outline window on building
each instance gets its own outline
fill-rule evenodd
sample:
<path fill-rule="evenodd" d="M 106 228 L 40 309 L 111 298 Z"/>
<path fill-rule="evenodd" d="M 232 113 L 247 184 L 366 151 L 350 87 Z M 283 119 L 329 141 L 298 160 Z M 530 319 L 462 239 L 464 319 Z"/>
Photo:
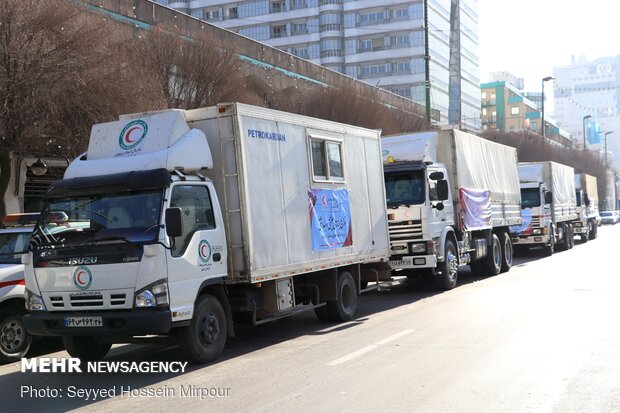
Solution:
<path fill-rule="evenodd" d="M 486 99 L 487 95 L 487 94 L 484 90 L 481 94 L 481 98 L 484 99 Z"/>
<path fill-rule="evenodd" d="M 395 18 L 402 19 L 402 18 L 406 18 L 409 16 L 409 12 L 408 8 L 401 8 L 403 9 L 399 9 L 395 10 L 394 14 Z"/>
<path fill-rule="evenodd" d="M 365 40 L 360 40 L 360 50 L 364 51 L 368 51 L 372 50 L 372 40 L 370 39 L 363 39 Z"/>
<path fill-rule="evenodd" d="M 292 26 L 292 30 L 293 34 L 302 34 L 307 33 L 307 30 L 305 22 L 303 23 L 293 23 Z"/>
<path fill-rule="evenodd" d="M 228 9 L 228 18 L 231 19 L 235 19 L 239 17 L 237 7 L 232 7 Z"/>
<path fill-rule="evenodd" d="M 482 108 L 482 115 L 485 116 L 487 115 L 487 108 Z"/>
<path fill-rule="evenodd" d="M 271 37 L 274 38 L 279 38 L 287 36 L 286 31 L 286 25 L 279 25 L 277 26 L 273 26 L 271 29 Z"/>
<path fill-rule="evenodd" d="M 278 13 L 284 11 L 286 11 L 285 2 L 283 1 L 272 1 L 270 7 L 271 14 L 272 13 Z"/>
<path fill-rule="evenodd" d="M 518 106 L 515 106 L 511 107 L 511 114 L 514 115 L 519 115 L 520 111 L 520 108 Z"/>
<path fill-rule="evenodd" d="M 344 177 L 342 157 L 342 142 L 323 140 L 312 138 L 311 141 L 311 150 L 313 173 L 314 180 L 344 181 Z"/>

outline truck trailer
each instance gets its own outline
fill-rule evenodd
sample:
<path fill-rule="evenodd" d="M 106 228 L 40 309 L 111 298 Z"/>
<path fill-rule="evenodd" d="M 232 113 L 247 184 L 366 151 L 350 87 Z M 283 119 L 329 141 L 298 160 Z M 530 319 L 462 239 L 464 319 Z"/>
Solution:
<path fill-rule="evenodd" d="M 215 359 L 223 350 L 227 336 L 234 335 L 234 322 L 240 318 L 259 324 L 310 309 L 323 321 L 345 321 L 354 317 L 361 278 L 377 273 L 372 265 L 389 259 L 387 216 L 379 132 L 353 126 L 236 103 L 191 110 L 169 110 L 123 116 L 118 121 L 93 125 L 87 152 L 70 163 L 63 180 L 55 182 L 47 192 L 45 208 L 33 234 L 30 253 L 24 258 L 28 311 L 24 323 L 33 334 L 61 336 L 70 355 L 91 361 L 105 357 L 112 343 L 127 342 L 148 335 L 175 337 L 190 360 L 203 363 Z"/>
<path fill-rule="evenodd" d="M 508 227 L 521 224 L 519 183 L 516 149 L 461 131 L 451 129 L 447 130 L 389 136 L 382 138 L 390 239 L 391 258 L 389 264 L 393 270 L 408 276 L 431 275 L 440 289 L 451 289 L 456 285 L 458 268 L 467 264 L 478 275 L 495 275 L 509 270 L 512 264 L 512 245 Z"/>
<path fill-rule="evenodd" d="M 571 249 L 574 245 L 574 224 L 578 219 L 574 172 L 572 167 L 549 161 L 527 162 L 519 163 L 519 176 L 521 184 L 522 212 L 523 221 L 521 226 L 513 228 L 513 242 L 516 246 L 526 248 L 534 246 L 542 246 L 545 255 L 552 255 L 557 245 L 562 250 Z"/>

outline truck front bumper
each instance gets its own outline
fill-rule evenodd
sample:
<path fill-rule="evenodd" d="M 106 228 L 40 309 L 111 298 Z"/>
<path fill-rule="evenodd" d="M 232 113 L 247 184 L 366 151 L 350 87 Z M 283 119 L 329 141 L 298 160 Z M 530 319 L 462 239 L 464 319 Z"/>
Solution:
<path fill-rule="evenodd" d="M 141 310 L 97 312 L 72 313 L 62 312 L 34 312 L 24 316 L 23 321 L 26 329 L 30 334 L 37 335 L 51 336 L 74 335 L 105 336 L 135 336 L 168 333 L 171 329 L 171 314 L 169 309 L 139 309 Z M 68 327 L 67 319 L 82 318 L 94 318 L 101 317 L 102 326 L 76 327 Z"/>
<path fill-rule="evenodd" d="M 405 269 L 430 268 L 435 268 L 437 265 L 437 257 L 433 255 L 422 255 L 420 256 L 403 256 L 396 260 L 390 260 L 389 263 L 390 267 L 394 270 Z"/>
<path fill-rule="evenodd" d="M 542 235 L 535 235 L 523 237 L 516 237 L 512 239 L 513 245 L 531 245 L 544 244 L 548 244 L 549 240 L 549 236 L 540 234 Z"/>

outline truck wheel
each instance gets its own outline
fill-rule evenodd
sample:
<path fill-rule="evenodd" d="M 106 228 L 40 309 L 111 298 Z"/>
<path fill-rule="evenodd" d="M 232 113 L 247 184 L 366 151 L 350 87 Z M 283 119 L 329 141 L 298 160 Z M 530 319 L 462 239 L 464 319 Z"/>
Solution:
<path fill-rule="evenodd" d="M 568 227 L 567 249 L 572 249 L 574 246 L 574 233 L 572 224 L 569 224 Z"/>
<path fill-rule="evenodd" d="M 555 234 L 552 228 L 549 231 L 549 244 L 544 246 L 543 248 L 543 252 L 544 256 L 548 257 L 553 255 L 555 248 Z"/>
<path fill-rule="evenodd" d="M 594 222 L 591 226 L 592 227 L 589 235 L 589 239 L 591 240 L 596 239 L 598 234 L 597 235 L 598 227 Z"/>
<path fill-rule="evenodd" d="M 502 257 L 501 268 L 501 272 L 508 272 L 513 264 L 513 247 L 511 239 L 509 233 L 505 232 L 500 234 L 501 238 L 501 251 Z"/>
<path fill-rule="evenodd" d="M 341 322 L 350 320 L 354 317 L 357 305 L 357 289 L 353 277 L 349 272 L 343 271 L 338 275 L 337 300 L 327 302 L 327 306 L 332 321 Z"/>
<path fill-rule="evenodd" d="M 227 332 L 226 316 L 222 305 L 217 298 L 208 294 L 199 297 L 195 305 L 194 313 L 189 326 L 179 328 L 178 333 L 178 337 L 179 343 L 186 357 L 191 361 L 197 363 L 207 363 L 217 358 L 222 352 L 226 342 Z"/>
<path fill-rule="evenodd" d="M 435 284 L 442 290 L 451 290 L 456 286 L 458 274 L 458 259 L 456 249 L 452 241 L 448 239 L 445 244 L 444 260 L 439 267 L 440 272 L 437 273 L 434 278 Z"/>
<path fill-rule="evenodd" d="M 499 239 L 496 234 L 492 234 L 492 242 L 488 249 L 487 254 L 483 261 L 483 264 L 485 275 L 490 276 L 494 276 L 500 273 L 502 265 L 502 258 L 501 245 Z"/>
<path fill-rule="evenodd" d="M 477 277 L 481 277 L 485 275 L 485 273 L 482 259 L 481 259 L 470 263 L 469 266 L 471 271 L 473 275 Z"/>
<path fill-rule="evenodd" d="M 27 333 L 23 325 L 23 312 L 16 310 L 0 313 L 0 362 L 12 362 L 20 360 L 29 351 L 32 341 L 32 336 Z"/>
<path fill-rule="evenodd" d="M 332 321 L 330 313 L 328 308 L 327 305 L 326 305 L 319 307 L 315 307 L 314 310 L 315 314 L 320 321 L 325 322 L 330 322 Z"/>
<path fill-rule="evenodd" d="M 103 342 L 99 338 L 90 336 L 62 336 L 63 345 L 71 357 L 78 358 L 83 361 L 97 361 L 103 359 L 109 351 L 112 344 Z"/>

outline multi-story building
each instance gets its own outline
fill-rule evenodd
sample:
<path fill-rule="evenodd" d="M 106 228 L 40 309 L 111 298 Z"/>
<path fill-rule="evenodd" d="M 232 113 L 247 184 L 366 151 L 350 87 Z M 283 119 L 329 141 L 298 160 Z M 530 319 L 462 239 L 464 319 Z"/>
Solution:
<path fill-rule="evenodd" d="M 554 68 L 554 116 L 560 125 L 574 136 L 576 142 L 583 146 L 584 136 L 583 132 L 585 127 L 587 144 L 590 149 L 601 150 L 604 145 L 605 132 L 615 132 L 608 135 L 608 150 L 613 153 L 620 154 L 620 55 L 613 57 L 606 57 L 588 61 L 585 57 L 573 58 L 570 65 Z M 602 137 L 597 133 L 591 132 L 599 123 Z"/>
<path fill-rule="evenodd" d="M 541 134 L 542 113 L 537 104 L 524 96 L 523 92 L 511 83 L 506 81 L 490 82 L 481 85 L 482 125 L 483 129 L 491 128 L 509 132 L 528 131 Z M 546 137 L 564 146 L 572 147 L 572 141 L 568 132 L 560 128 L 553 118 L 545 112 Z"/>
<path fill-rule="evenodd" d="M 480 100 L 478 58 L 478 29 L 477 0 L 392 0 L 388 2 L 359 0 L 157 0 L 157 2 L 290 53 L 371 84 L 376 85 L 422 104 L 427 104 L 427 85 L 430 86 L 430 106 L 441 113 L 440 123 L 453 123 L 469 129 L 480 129 Z M 425 26 L 425 7 L 428 21 Z M 428 53 L 428 71 L 426 58 Z"/>

